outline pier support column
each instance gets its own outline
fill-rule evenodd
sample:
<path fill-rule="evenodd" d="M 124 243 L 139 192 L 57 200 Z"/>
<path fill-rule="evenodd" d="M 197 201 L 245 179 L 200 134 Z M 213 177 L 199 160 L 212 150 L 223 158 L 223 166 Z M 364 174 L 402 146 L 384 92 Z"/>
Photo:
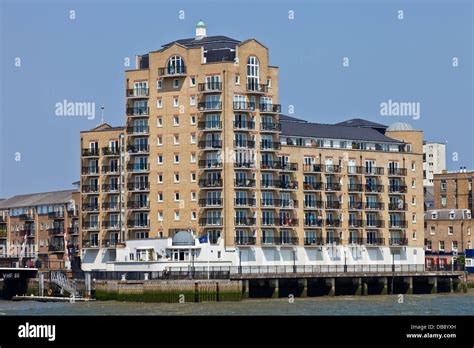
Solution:
<path fill-rule="evenodd" d="M 408 282 L 408 287 L 407 294 L 413 294 L 413 277 L 406 277 L 405 280 L 406 281 Z"/>
<path fill-rule="evenodd" d="M 43 272 L 39 272 L 38 274 L 39 280 L 38 278 L 39 286 L 39 296 L 44 296 L 44 274 Z"/>
<path fill-rule="evenodd" d="M 248 299 L 249 297 L 249 285 L 250 281 L 248 279 L 246 280 L 242 280 L 242 291 L 243 289 L 242 298 L 244 299 Z"/>
<path fill-rule="evenodd" d="M 91 292 L 92 288 L 91 281 L 91 274 L 90 272 L 86 272 L 85 275 L 85 297 L 87 298 L 91 298 Z"/>
<path fill-rule="evenodd" d="M 299 286 L 303 287 L 302 288 L 300 295 L 300 297 L 307 297 L 308 280 L 305 278 L 298 280 Z"/>
<path fill-rule="evenodd" d="M 328 295 L 331 296 L 335 296 L 335 278 L 327 278 L 326 281 L 327 285 L 331 286 L 330 287 L 330 290 Z"/>
<path fill-rule="evenodd" d="M 450 293 L 453 293 L 454 291 L 453 280 L 450 276 L 449 280 L 450 288 Z"/>
<path fill-rule="evenodd" d="M 368 284 L 367 282 L 363 282 L 362 285 L 362 294 L 363 296 L 368 295 Z"/>
<path fill-rule="evenodd" d="M 356 279 L 357 287 L 355 295 L 364 295 L 364 290 L 362 284 L 362 278 L 358 278 Z"/>
<path fill-rule="evenodd" d="M 383 277 L 379 279 L 379 283 L 380 281 L 383 285 L 383 288 L 381 294 L 384 295 L 388 294 L 388 279 L 387 277 Z M 393 293 L 393 288 L 392 291 Z"/>
<path fill-rule="evenodd" d="M 431 292 L 432 294 L 436 294 L 438 291 L 438 279 L 435 275 L 435 277 L 429 278 L 429 284 L 433 284 L 433 288 L 432 286 Z"/>
<path fill-rule="evenodd" d="M 272 298 L 278 298 L 279 296 L 279 279 L 275 279 L 270 281 L 271 284 L 274 285 L 274 290 L 272 296 Z"/>

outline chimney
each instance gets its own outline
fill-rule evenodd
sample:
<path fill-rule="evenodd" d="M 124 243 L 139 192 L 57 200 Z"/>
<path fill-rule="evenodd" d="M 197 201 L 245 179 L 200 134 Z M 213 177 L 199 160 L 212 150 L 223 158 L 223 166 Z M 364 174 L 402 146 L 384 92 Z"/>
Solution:
<path fill-rule="evenodd" d="M 196 24 L 196 34 L 195 38 L 196 40 L 200 40 L 206 37 L 206 27 L 205 23 L 201 20 Z"/>

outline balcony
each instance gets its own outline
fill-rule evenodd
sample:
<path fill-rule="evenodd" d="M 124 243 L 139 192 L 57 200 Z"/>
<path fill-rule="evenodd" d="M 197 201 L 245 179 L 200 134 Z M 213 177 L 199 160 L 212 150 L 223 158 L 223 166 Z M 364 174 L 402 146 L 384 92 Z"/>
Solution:
<path fill-rule="evenodd" d="M 205 121 L 203 122 L 199 122 L 198 125 L 198 129 L 201 130 L 221 130 L 222 128 L 222 122 L 220 121 Z"/>
<path fill-rule="evenodd" d="M 198 143 L 198 147 L 201 149 L 221 149 L 222 147 L 222 141 L 220 140 L 205 140 L 203 141 L 199 141 Z"/>
<path fill-rule="evenodd" d="M 0 228 L 0 238 L 5 239 L 3 238 L 7 238 L 7 229 L 5 228 Z"/>
<path fill-rule="evenodd" d="M 280 132 L 281 130 L 281 124 L 276 122 L 262 122 L 260 125 L 260 130 L 263 132 Z"/>
<path fill-rule="evenodd" d="M 114 211 L 119 210 L 119 202 L 115 202 L 109 201 L 111 202 L 104 202 L 102 205 L 103 210 L 108 211 Z"/>
<path fill-rule="evenodd" d="M 149 153 L 149 145 L 141 144 L 129 144 L 131 145 L 127 145 L 127 151 L 131 154 L 145 154 Z"/>
<path fill-rule="evenodd" d="M 66 249 L 64 243 L 57 243 L 59 242 L 53 243 L 52 244 L 50 240 L 48 247 L 48 251 L 51 252 L 58 252 L 62 253 L 66 252 Z"/>
<path fill-rule="evenodd" d="M 325 183 L 325 190 L 328 191 L 340 191 L 341 189 L 341 187 L 340 183 Z"/>
<path fill-rule="evenodd" d="M 253 102 L 241 102 L 239 101 L 235 102 L 234 100 L 233 105 L 233 110 L 238 111 L 252 112 L 255 111 L 255 103 Z"/>
<path fill-rule="evenodd" d="M 304 164 L 303 167 L 303 172 L 308 173 L 322 173 L 323 171 L 322 165 L 318 164 Z"/>
<path fill-rule="evenodd" d="M 362 210 L 363 208 L 363 202 L 361 201 L 349 201 L 349 210 Z"/>
<path fill-rule="evenodd" d="M 103 221 L 102 224 L 102 228 L 109 230 L 116 230 L 120 229 L 120 226 L 118 221 Z"/>
<path fill-rule="evenodd" d="M 245 169 L 254 169 L 255 167 L 255 162 L 234 162 L 234 168 Z"/>
<path fill-rule="evenodd" d="M 199 187 L 204 188 L 222 188 L 223 183 L 222 179 L 202 179 L 200 180 L 199 181 Z"/>
<path fill-rule="evenodd" d="M 364 220 L 353 219 L 349 219 L 348 222 L 349 229 L 350 228 L 360 228 L 364 226 Z"/>
<path fill-rule="evenodd" d="M 320 246 L 324 244 L 324 239 L 321 237 L 315 237 L 305 236 L 304 239 L 304 245 L 307 246 Z"/>
<path fill-rule="evenodd" d="M 147 88 L 136 88 L 134 89 L 127 89 L 126 92 L 126 97 L 129 98 L 147 98 L 149 95 L 149 89 Z"/>
<path fill-rule="evenodd" d="M 285 218 L 262 218 L 261 221 L 262 226 L 271 226 L 290 227 L 294 227 L 298 226 L 298 219 L 294 219 L 287 217 L 283 217 Z"/>
<path fill-rule="evenodd" d="M 105 192 L 109 193 L 110 192 L 119 192 L 120 190 L 120 186 L 118 185 L 103 184 L 102 187 L 102 191 Z"/>
<path fill-rule="evenodd" d="M 389 228 L 392 229 L 403 229 L 407 228 L 407 224 L 408 225 L 406 220 L 400 220 L 392 221 L 394 220 L 390 221 L 389 222 Z"/>
<path fill-rule="evenodd" d="M 68 234 L 72 234 L 70 235 L 75 234 L 73 235 L 79 234 L 79 227 L 77 226 L 73 226 L 75 227 L 69 227 L 67 228 Z"/>
<path fill-rule="evenodd" d="M 406 193 L 407 191 L 407 186 L 405 185 L 389 185 L 389 193 Z"/>
<path fill-rule="evenodd" d="M 350 175 L 360 175 L 364 173 L 365 167 L 359 166 L 348 166 L 347 169 L 347 174 Z"/>
<path fill-rule="evenodd" d="M 408 239 L 406 238 L 389 238 L 389 245 L 392 246 L 407 246 L 408 244 Z"/>
<path fill-rule="evenodd" d="M 99 222 L 97 221 L 83 221 L 82 226 L 83 229 L 86 230 L 99 230 Z"/>
<path fill-rule="evenodd" d="M 264 236 L 266 237 L 261 237 L 261 244 L 264 245 L 283 245 L 281 244 L 290 245 L 297 245 L 298 243 L 298 237 L 282 236 L 278 237 L 268 236 Z"/>
<path fill-rule="evenodd" d="M 342 208 L 340 206 L 340 202 L 338 201 L 328 201 L 324 203 L 326 204 L 325 205 L 326 209 L 338 209 Z"/>
<path fill-rule="evenodd" d="M 272 170 L 291 171 L 297 171 L 298 169 L 298 164 L 296 163 L 284 163 L 278 162 L 274 161 L 276 162 L 262 162 L 261 165 L 261 169 L 264 170 Z"/>
<path fill-rule="evenodd" d="M 102 150 L 102 155 L 107 156 L 118 156 L 120 153 L 119 148 L 115 147 L 103 147 Z"/>
<path fill-rule="evenodd" d="M 403 203 L 389 203 L 388 208 L 389 211 L 406 211 L 407 209 L 407 204 L 402 202 Z"/>
<path fill-rule="evenodd" d="M 246 89 L 247 93 L 252 94 L 263 94 L 268 92 L 268 85 L 264 84 L 252 83 L 247 83 L 246 85 Z"/>
<path fill-rule="evenodd" d="M 364 245 L 368 245 L 379 246 L 384 245 L 384 238 L 374 237 L 370 237 L 372 238 L 363 239 L 363 243 Z"/>
<path fill-rule="evenodd" d="M 339 219 L 327 219 L 326 218 L 325 223 L 326 228 L 339 227 L 341 226 L 341 220 Z"/>
<path fill-rule="evenodd" d="M 388 171 L 388 175 L 391 176 L 406 176 L 407 174 L 407 169 L 405 168 L 390 168 L 389 166 Z"/>
<path fill-rule="evenodd" d="M 384 221 L 382 220 L 366 220 L 365 223 L 365 225 L 367 229 L 378 228 L 383 228 L 384 226 Z"/>
<path fill-rule="evenodd" d="M 364 238 L 356 237 L 349 236 L 348 243 L 354 245 L 362 245 L 364 240 L 362 239 Z"/>
<path fill-rule="evenodd" d="M 98 248 L 100 247 L 100 243 L 99 240 L 93 239 L 91 240 L 83 240 L 82 243 L 82 247 L 85 248 Z"/>
<path fill-rule="evenodd" d="M 376 176 L 383 175 L 384 173 L 384 168 L 382 167 L 365 167 L 364 170 L 364 175 L 369 176 Z"/>
<path fill-rule="evenodd" d="M 54 235 L 63 235 L 65 232 L 65 228 L 63 227 L 50 227 L 52 228 L 48 228 L 48 230 L 49 234 Z"/>
<path fill-rule="evenodd" d="M 214 93 L 221 92 L 222 90 L 222 82 L 217 82 L 211 81 L 213 82 L 199 83 L 198 86 L 198 91 L 202 93 Z"/>
<path fill-rule="evenodd" d="M 323 165 L 322 167 L 324 171 L 325 174 L 334 174 L 341 173 L 341 167 L 338 165 Z"/>
<path fill-rule="evenodd" d="M 259 107 L 260 113 L 281 113 L 281 105 L 279 104 L 260 104 Z"/>
<path fill-rule="evenodd" d="M 322 209 L 323 207 L 323 201 L 319 200 L 305 200 L 304 203 L 304 209 Z"/>
<path fill-rule="evenodd" d="M 373 184 L 365 184 L 365 192 L 368 193 L 383 193 L 384 191 L 384 187 L 383 185 Z"/>
<path fill-rule="evenodd" d="M 254 130 L 255 128 L 255 122 L 251 121 L 245 121 L 239 120 L 241 121 L 234 121 L 234 127 L 235 129 L 244 130 Z"/>
<path fill-rule="evenodd" d="M 223 165 L 223 163 L 219 160 L 199 160 L 198 164 L 199 168 L 206 169 L 221 169 Z"/>
<path fill-rule="evenodd" d="M 198 103 L 198 110 L 201 112 L 222 111 L 222 102 L 218 101 L 213 101 L 211 102 L 202 102 Z"/>
<path fill-rule="evenodd" d="M 234 220 L 235 226 L 255 226 L 256 222 L 256 220 L 255 218 L 245 217 L 241 217 L 239 218 L 235 218 Z"/>
<path fill-rule="evenodd" d="M 297 208 L 298 206 L 298 202 L 297 200 L 289 199 L 283 199 L 285 200 L 279 199 L 261 199 L 261 207 L 264 208 L 273 208 L 288 209 Z"/>
<path fill-rule="evenodd" d="M 260 145 L 260 149 L 263 151 L 276 151 L 281 149 L 281 143 L 272 141 L 270 142 L 266 141 L 262 141 Z"/>
<path fill-rule="evenodd" d="M 149 163 L 131 163 L 127 164 L 127 171 L 130 172 L 134 173 L 147 172 L 149 171 Z"/>
<path fill-rule="evenodd" d="M 309 215 L 311 216 L 306 216 L 304 220 L 304 227 L 306 227 L 321 228 L 324 224 L 324 223 L 322 219 L 318 219 L 315 215 Z"/>
<path fill-rule="evenodd" d="M 129 191 L 149 191 L 150 186 L 149 183 L 150 182 L 129 182 L 127 185 L 128 192 Z"/>
<path fill-rule="evenodd" d="M 21 227 L 20 231 L 23 235 L 28 237 L 29 238 L 34 238 L 35 236 L 35 229 L 33 227 L 29 226 L 26 226 L 22 228 Z"/>
<path fill-rule="evenodd" d="M 53 219 L 57 219 L 59 220 L 64 219 L 65 215 L 65 212 L 63 211 L 53 211 L 48 213 L 48 218 Z"/>
<path fill-rule="evenodd" d="M 131 210 L 146 210 L 150 208 L 150 204 L 149 201 L 128 201 L 127 204 L 127 208 Z"/>
<path fill-rule="evenodd" d="M 382 202 L 366 202 L 365 204 L 365 208 L 368 210 L 383 210 L 384 208 L 384 203 Z"/>
<path fill-rule="evenodd" d="M 120 174 L 120 170 L 118 165 L 113 165 L 111 166 L 102 166 L 102 173 L 105 174 L 110 175 L 110 174 L 114 175 L 118 175 Z"/>
<path fill-rule="evenodd" d="M 207 198 L 203 199 L 200 199 L 199 202 L 199 206 L 202 207 L 222 207 L 223 201 L 221 198 Z"/>
<path fill-rule="evenodd" d="M 235 239 L 234 240 L 236 245 L 244 246 L 247 245 L 255 245 L 256 243 L 256 237 L 241 236 L 239 237 L 235 237 Z"/>
<path fill-rule="evenodd" d="M 202 226 L 222 226 L 222 218 L 216 217 L 218 218 L 203 218 L 199 219 L 199 225 Z"/>
<path fill-rule="evenodd" d="M 322 182 L 304 182 L 303 185 L 303 190 L 310 191 L 321 191 L 323 186 Z"/>
<path fill-rule="evenodd" d="M 105 248 L 115 248 L 119 243 L 118 237 L 113 239 L 103 239 L 101 242 L 102 247 Z"/>
<path fill-rule="evenodd" d="M 364 185 L 360 184 L 354 184 L 350 183 L 349 185 L 348 183 L 348 191 L 351 192 L 363 192 L 364 190 Z"/>
<path fill-rule="evenodd" d="M 178 77 L 185 76 L 186 74 L 186 69 L 184 65 L 179 65 L 175 66 L 169 65 L 171 66 L 161 67 L 163 68 L 158 68 L 158 75 L 162 77 Z"/>
<path fill-rule="evenodd" d="M 99 155 L 99 149 L 97 148 L 88 149 L 90 148 L 84 148 L 86 149 L 82 149 L 82 156 L 85 157 L 98 157 Z"/>
<path fill-rule="evenodd" d="M 149 133 L 149 126 L 141 125 L 137 126 L 130 126 L 126 128 L 127 133 L 130 135 L 148 135 Z"/>
<path fill-rule="evenodd" d="M 96 166 L 89 166 L 87 167 L 82 167 L 82 173 L 83 175 L 87 175 L 98 176 L 99 174 L 99 168 Z"/>
<path fill-rule="evenodd" d="M 239 188 L 254 188 L 256 183 L 257 182 L 253 179 L 241 179 L 237 180 L 234 180 L 234 187 Z"/>
<path fill-rule="evenodd" d="M 256 199 L 252 198 L 235 198 L 234 201 L 235 206 L 240 207 L 255 207 L 256 203 Z"/>
<path fill-rule="evenodd" d="M 35 214 L 33 213 L 28 213 L 26 214 L 21 214 L 19 215 L 19 219 L 23 221 L 34 221 L 35 219 Z"/>
<path fill-rule="evenodd" d="M 234 147 L 237 148 L 241 148 L 254 149 L 255 147 L 255 141 L 251 140 L 234 140 Z"/>
<path fill-rule="evenodd" d="M 129 219 L 127 222 L 127 227 L 130 228 L 143 229 L 147 229 L 151 226 L 150 225 L 148 220 L 141 220 Z"/>
<path fill-rule="evenodd" d="M 99 204 L 91 203 L 85 203 L 82 205 L 82 209 L 84 212 L 97 211 L 99 210 Z"/>

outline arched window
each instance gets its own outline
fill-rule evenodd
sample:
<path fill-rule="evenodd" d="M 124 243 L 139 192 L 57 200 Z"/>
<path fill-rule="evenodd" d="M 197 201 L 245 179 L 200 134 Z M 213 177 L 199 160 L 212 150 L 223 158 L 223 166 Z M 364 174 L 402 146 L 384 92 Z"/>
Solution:
<path fill-rule="evenodd" d="M 168 61 L 166 69 L 166 74 L 171 75 L 180 74 L 184 74 L 185 72 L 185 67 L 183 59 L 179 56 L 176 55 L 171 57 Z"/>
<path fill-rule="evenodd" d="M 256 90 L 258 89 L 259 81 L 259 62 L 257 57 L 255 56 L 251 56 L 248 58 L 247 67 L 247 89 L 250 90 Z"/>

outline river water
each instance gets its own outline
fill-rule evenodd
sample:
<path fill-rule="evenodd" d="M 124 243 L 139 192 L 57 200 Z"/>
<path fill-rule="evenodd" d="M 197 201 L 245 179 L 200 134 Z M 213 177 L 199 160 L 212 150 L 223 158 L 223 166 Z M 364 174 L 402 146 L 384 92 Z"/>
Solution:
<path fill-rule="evenodd" d="M 293 304 L 287 299 L 252 299 L 236 302 L 172 303 L 143 303 L 108 301 L 101 301 L 66 303 L 44 303 L 32 301 L 17 302 L 11 301 L 0 301 L 0 315 L 253 315 L 395 315 L 474 315 L 474 291 L 470 290 L 467 294 L 460 293 L 450 294 L 422 295 L 404 295 L 402 304 L 398 295 L 350 296 L 303 298 L 295 298 Z"/>

